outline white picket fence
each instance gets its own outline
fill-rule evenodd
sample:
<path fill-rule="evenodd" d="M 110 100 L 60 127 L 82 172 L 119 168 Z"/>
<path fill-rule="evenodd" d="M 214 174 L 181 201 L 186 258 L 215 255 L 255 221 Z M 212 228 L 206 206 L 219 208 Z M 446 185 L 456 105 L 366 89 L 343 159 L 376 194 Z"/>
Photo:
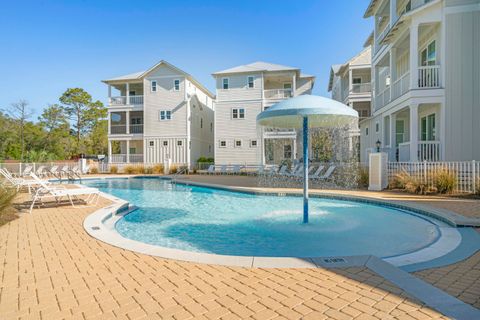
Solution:
<path fill-rule="evenodd" d="M 433 180 L 436 173 L 442 170 L 446 170 L 451 173 L 455 174 L 457 178 L 457 183 L 454 192 L 459 193 L 474 193 L 478 187 L 480 176 L 480 161 L 462 161 L 440 162 L 388 162 L 388 172 L 389 178 L 393 178 L 397 174 L 402 173 L 407 173 L 425 183 L 433 183 Z"/>
<path fill-rule="evenodd" d="M 0 163 L 0 168 L 6 168 L 10 172 L 18 176 L 22 176 L 25 171 L 28 167 L 32 167 L 32 172 L 36 172 L 40 167 L 44 167 L 44 169 L 48 171 L 54 166 L 58 166 L 61 170 L 65 165 L 70 169 L 76 166 L 78 167 L 79 165 L 78 161 L 52 161 L 54 162 L 31 163 Z"/>

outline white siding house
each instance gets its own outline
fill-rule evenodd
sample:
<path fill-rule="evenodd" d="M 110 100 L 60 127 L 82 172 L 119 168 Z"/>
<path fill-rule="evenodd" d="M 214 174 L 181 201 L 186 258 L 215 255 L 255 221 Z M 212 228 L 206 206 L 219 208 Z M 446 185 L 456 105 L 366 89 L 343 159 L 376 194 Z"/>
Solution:
<path fill-rule="evenodd" d="M 414 161 L 467 160 L 480 159 L 480 0 L 371 0 L 365 14 L 365 18 L 374 17 L 374 31 L 370 43 L 372 47 L 372 79 L 373 101 L 371 112 L 371 117 L 360 122 L 361 134 L 362 161 L 366 161 L 368 151 L 374 149 L 376 141 L 380 141 L 382 150 L 388 153 L 391 161 Z"/>
<path fill-rule="evenodd" d="M 170 160 L 173 164 L 193 165 L 200 156 L 213 157 L 214 151 L 214 95 L 187 73 L 163 60 L 148 70 L 102 81 L 108 85 L 108 94 L 109 100 L 108 111 L 109 127 L 108 137 L 109 163 L 163 163 Z M 116 90 L 118 94 L 113 95 L 111 90 Z"/>
<path fill-rule="evenodd" d="M 278 163 L 282 161 L 295 159 L 297 146 L 297 132 L 293 130 L 281 130 L 265 129 L 257 126 L 256 119 L 257 115 L 270 106 L 284 99 L 303 94 L 309 94 L 313 88 L 315 77 L 301 73 L 300 69 L 286 66 L 262 62 L 257 62 L 240 66 L 217 72 L 212 75 L 216 81 L 217 96 L 215 114 L 215 164 L 249 164 L 253 165 Z"/>

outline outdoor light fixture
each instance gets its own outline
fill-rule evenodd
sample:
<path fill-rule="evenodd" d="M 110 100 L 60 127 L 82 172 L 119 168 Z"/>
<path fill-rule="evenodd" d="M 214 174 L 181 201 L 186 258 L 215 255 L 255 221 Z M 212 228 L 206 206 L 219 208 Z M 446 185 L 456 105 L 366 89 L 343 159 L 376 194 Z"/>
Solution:
<path fill-rule="evenodd" d="M 380 152 L 381 142 L 382 141 L 378 140 L 376 142 L 377 152 Z"/>

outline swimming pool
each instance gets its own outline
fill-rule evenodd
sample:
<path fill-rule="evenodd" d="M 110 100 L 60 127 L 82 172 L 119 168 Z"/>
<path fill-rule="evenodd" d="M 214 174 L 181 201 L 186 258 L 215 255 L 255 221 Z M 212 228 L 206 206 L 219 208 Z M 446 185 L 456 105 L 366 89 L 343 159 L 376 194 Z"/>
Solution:
<path fill-rule="evenodd" d="M 312 198 L 310 202 L 311 209 L 310 224 L 302 224 L 302 198 L 290 196 L 283 197 L 242 193 L 195 186 L 172 184 L 166 179 L 135 179 L 115 179 L 84 181 L 83 184 L 98 188 L 102 191 L 126 200 L 138 208 L 116 222 L 115 229 L 122 237 L 149 244 L 186 251 L 241 256 L 292 257 L 342 256 L 371 254 L 381 257 L 388 257 L 406 254 L 427 247 L 436 241 L 440 235 L 439 227 L 449 227 L 442 222 L 406 211 L 393 208 L 352 201 Z"/>

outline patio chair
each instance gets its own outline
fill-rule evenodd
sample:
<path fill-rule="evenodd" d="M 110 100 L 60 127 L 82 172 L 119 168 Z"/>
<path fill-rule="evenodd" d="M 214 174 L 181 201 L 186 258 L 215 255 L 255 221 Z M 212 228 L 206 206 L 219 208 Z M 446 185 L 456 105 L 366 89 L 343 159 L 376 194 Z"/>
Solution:
<path fill-rule="evenodd" d="M 238 165 L 234 165 L 231 172 L 233 174 L 240 174 L 240 172 L 242 168 L 242 166 Z"/>
<path fill-rule="evenodd" d="M 31 172 L 33 171 L 33 166 L 27 166 L 24 170 L 21 175 L 24 176 L 28 176 L 30 173 Z"/>
<path fill-rule="evenodd" d="M 0 169 L 0 173 L 6 180 L 9 183 L 15 188 L 16 188 L 18 192 L 21 188 L 25 187 L 29 190 L 28 191 L 30 195 L 34 187 L 39 185 L 37 181 L 33 180 L 28 180 L 21 178 L 15 178 L 5 167 L 4 169 Z M 46 186 L 50 183 L 47 181 L 43 181 Z"/>
<path fill-rule="evenodd" d="M 46 168 L 43 164 L 42 166 L 39 166 L 35 172 L 37 176 L 42 177 L 45 175 Z"/>
<path fill-rule="evenodd" d="M 98 189 L 94 188 L 80 188 L 68 189 L 64 187 L 52 187 L 48 185 L 43 181 L 38 178 L 33 172 L 29 175 L 41 186 L 37 190 L 32 198 L 32 201 L 29 212 L 31 213 L 36 202 L 38 201 L 43 202 L 44 199 L 53 198 L 58 204 L 61 199 L 66 197 L 69 201 L 71 205 L 75 208 L 74 200 L 78 200 L 80 196 L 88 196 L 84 201 L 88 204 L 92 203 L 95 199 L 95 205 L 97 204 L 100 193 Z"/>
<path fill-rule="evenodd" d="M 309 175 L 309 179 L 318 179 L 320 178 L 320 174 L 323 170 L 325 167 L 322 165 L 318 167 L 318 168 L 313 175 Z"/>
<path fill-rule="evenodd" d="M 330 178 L 330 177 L 336 168 L 337 167 L 333 165 L 329 167 L 323 176 L 319 177 L 320 180 L 325 180 L 329 178 Z"/>
<path fill-rule="evenodd" d="M 279 175 L 287 175 L 287 166 L 284 165 L 279 169 L 278 174 Z"/>
<path fill-rule="evenodd" d="M 50 171 L 50 175 L 54 176 L 55 177 L 59 178 L 60 174 L 58 170 L 59 166 L 57 165 L 55 165 L 51 167 L 49 171 Z"/>
<path fill-rule="evenodd" d="M 221 165 L 220 170 L 220 174 L 227 174 L 227 165 Z"/>

